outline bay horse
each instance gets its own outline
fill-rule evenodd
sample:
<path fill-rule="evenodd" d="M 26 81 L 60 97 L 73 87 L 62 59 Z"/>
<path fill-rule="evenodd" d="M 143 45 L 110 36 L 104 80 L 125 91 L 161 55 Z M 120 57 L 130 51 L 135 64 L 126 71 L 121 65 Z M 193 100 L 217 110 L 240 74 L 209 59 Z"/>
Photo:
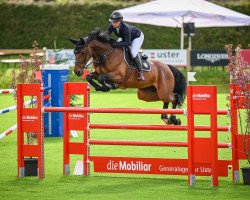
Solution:
<path fill-rule="evenodd" d="M 90 73 L 86 76 L 86 80 L 94 87 L 96 91 L 108 92 L 112 89 L 117 89 L 138 88 L 137 93 L 138 99 L 148 102 L 157 101 L 162 101 L 164 110 L 168 108 L 170 102 L 172 102 L 172 108 L 181 107 L 185 100 L 186 80 L 183 74 L 176 68 L 156 60 L 150 60 L 149 63 L 151 67 L 151 71 L 143 72 L 146 79 L 145 81 L 137 81 L 137 71 L 125 62 L 123 49 L 119 48 L 114 48 L 112 47 L 115 42 L 108 34 L 97 29 L 90 32 L 88 36 L 84 38 L 80 38 L 79 40 L 69 39 L 75 46 L 74 50 L 75 58 L 75 62 L 74 73 L 78 76 L 82 76 L 83 72 L 89 65 L 90 58 L 94 68 L 94 72 Z M 162 114 L 161 117 L 166 124 L 171 124 L 178 125 L 182 123 L 175 115 L 171 115 L 169 119 L 166 114 Z"/>

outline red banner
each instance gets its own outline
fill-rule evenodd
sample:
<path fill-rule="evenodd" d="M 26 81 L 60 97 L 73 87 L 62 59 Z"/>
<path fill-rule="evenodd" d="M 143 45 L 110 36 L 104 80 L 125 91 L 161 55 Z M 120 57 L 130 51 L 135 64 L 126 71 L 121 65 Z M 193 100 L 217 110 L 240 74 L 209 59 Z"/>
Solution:
<path fill-rule="evenodd" d="M 247 63 L 250 67 L 250 50 L 243 50 L 242 49 L 241 54 L 243 58 Z"/>
<path fill-rule="evenodd" d="M 188 175 L 188 159 L 175 159 L 153 158 L 140 158 L 118 157 L 111 157 L 91 156 L 89 160 L 94 161 L 94 172 L 120 173 L 124 173 L 145 174 L 161 174 L 182 175 Z M 211 168 L 210 164 L 206 163 L 195 163 L 195 174 L 201 176 L 211 176 Z M 219 160 L 218 171 L 218 175 L 228 177 L 228 165 L 232 162 L 225 160 Z"/>

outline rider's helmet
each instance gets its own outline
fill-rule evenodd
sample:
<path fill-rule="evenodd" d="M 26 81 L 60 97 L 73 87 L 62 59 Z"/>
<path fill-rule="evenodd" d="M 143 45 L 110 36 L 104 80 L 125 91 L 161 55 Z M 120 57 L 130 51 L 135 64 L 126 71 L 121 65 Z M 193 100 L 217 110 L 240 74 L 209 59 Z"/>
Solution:
<path fill-rule="evenodd" d="M 121 20 L 122 21 L 123 20 L 123 16 L 120 12 L 116 11 L 112 12 L 112 13 L 109 20 L 109 21 L 113 22 L 111 21 L 117 21 Z"/>

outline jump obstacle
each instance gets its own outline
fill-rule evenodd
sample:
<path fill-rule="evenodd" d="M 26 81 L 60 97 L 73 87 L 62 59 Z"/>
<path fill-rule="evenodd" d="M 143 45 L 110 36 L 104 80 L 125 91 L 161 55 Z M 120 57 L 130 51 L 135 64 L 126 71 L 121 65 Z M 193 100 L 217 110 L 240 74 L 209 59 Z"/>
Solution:
<path fill-rule="evenodd" d="M 2 133 L 0 135 L 0 140 L 7 136 L 13 132 L 17 129 L 17 124 L 14 125 Z M 0 110 L 0 115 L 13 111 L 17 109 L 17 105 L 14 105 Z M 16 92 L 16 90 L 12 89 L 2 89 L 4 90 L 0 90 L 0 94 L 15 94 Z M 32 98 L 31 100 L 27 101 L 22 105 L 25 107 L 27 107 L 35 104 L 36 103 L 36 99 Z M 45 106 L 50 106 L 50 102 L 48 101 L 50 98 L 50 94 L 46 94 L 48 95 L 44 95 L 44 100 L 48 102 L 45 103 Z M 51 87 L 45 87 L 44 90 L 44 92 L 51 90 Z"/>
<path fill-rule="evenodd" d="M 63 174 L 70 174 L 70 154 L 77 154 L 83 156 L 83 175 L 90 175 L 90 162 L 94 163 L 94 172 L 119 173 L 156 174 L 188 175 L 188 182 L 189 186 L 195 185 L 195 176 L 211 176 L 211 186 L 218 186 L 218 177 L 223 176 L 228 176 L 228 166 L 232 165 L 233 181 L 239 181 L 239 159 L 245 159 L 243 151 L 244 146 L 243 139 L 243 135 L 238 133 L 237 115 L 238 109 L 244 109 L 243 103 L 248 99 L 241 93 L 239 88 L 233 85 L 230 86 L 231 90 L 230 98 L 231 100 L 231 106 L 230 113 L 226 110 L 217 110 L 217 92 L 216 86 L 188 86 L 187 91 L 187 110 L 182 109 L 172 110 L 159 109 L 105 108 L 89 108 L 89 102 L 90 96 L 89 89 L 89 85 L 85 83 L 64 83 L 64 107 L 43 107 L 43 98 L 40 84 L 28 84 L 18 85 L 17 93 L 18 103 L 18 177 L 24 177 L 24 157 L 34 156 L 38 158 L 38 178 L 44 177 L 43 121 L 43 112 L 64 112 L 64 145 Z M 115 145 L 138 146 L 188 147 L 188 159 L 151 158 L 119 157 L 90 156 L 90 145 Z M 98 140 L 90 139 L 90 129 L 113 129 L 146 130 L 178 130 L 187 131 L 188 137 L 188 142 L 133 141 L 129 140 Z M 111 113 L 150 114 L 183 114 L 187 116 L 187 126 L 157 125 L 99 124 L 91 124 L 89 116 L 92 113 Z M 25 132 L 36 132 L 38 136 L 38 141 L 37 145 L 24 145 L 24 139 Z M 194 121 L 195 115 L 206 115 L 210 116 L 210 126 L 195 126 Z M 218 148 L 231 148 L 232 152 L 232 160 L 218 160 Z M 231 130 L 231 143 L 218 143 L 217 131 L 228 131 Z M 37 104 L 37 108 L 23 108 L 24 96 L 36 96 Z M 83 95 L 83 107 L 70 107 L 70 95 Z M 74 142 L 70 142 L 70 130 L 76 130 L 83 131 L 83 141 L 79 143 Z M 217 115 L 231 115 L 231 127 L 217 125 Z M 210 138 L 199 138 L 194 136 L 194 131 L 211 131 Z M 198 170 L 202 168 L 209 169 L 205 171 Z M 185 169 L 184 172 L 178 169 Z M 177 169 L 172 171 L 167 169 Z M 238 98 L 237 104 L 236 97 Z"/>
<path fill-rule="evenodd" d="M 63 83 L 68 81 L 68 67 L 64 65 L 53 65 L 45 65 L 43 69 L 42 79 L 45 86 L 43 89 L 44 94 L 43 98 L 45 102 L 44 101 L 44 106 L 48 107 L 49 106 L 62 106 L 63 100 Z M 63 130 L 58 124 L 62 124 L 63 118 L 63 114 L 55 113 L 46 113 L 44 117 L 44 126 L 45 136 L 51 136 L 55 137 L 62 136 Z M 0 140 L 8 135 L 13 132 L 17 128 L 16 124 L 0 134 Z M 0 115 L 16 110 L 16 105 L 0 110 Z M 0 89 L 0 94 L 15 94 L 17 90 L 11 89 Z M 31 102 L 29 101 L 25 103 L 25 106 L 35 105 L 37 99 L 32 98 Z M 77 133 L 72 131 L 72 135 L 77 137 Z"/>

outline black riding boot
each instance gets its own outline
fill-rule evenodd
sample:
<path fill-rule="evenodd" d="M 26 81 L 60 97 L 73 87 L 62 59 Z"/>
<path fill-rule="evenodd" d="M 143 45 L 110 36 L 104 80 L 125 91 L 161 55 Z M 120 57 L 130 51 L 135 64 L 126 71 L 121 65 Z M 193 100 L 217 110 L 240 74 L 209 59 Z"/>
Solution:
<path fill-rule="evenodd" d="M 138 70 L 137 76 L 137 80 L 143 80 L 144 82 L 145 78 L 142 71 L 142 62 L 140 57 L 137 53 L 137 55 L 134 59 L 136 64 L 137 72 Z"/>

